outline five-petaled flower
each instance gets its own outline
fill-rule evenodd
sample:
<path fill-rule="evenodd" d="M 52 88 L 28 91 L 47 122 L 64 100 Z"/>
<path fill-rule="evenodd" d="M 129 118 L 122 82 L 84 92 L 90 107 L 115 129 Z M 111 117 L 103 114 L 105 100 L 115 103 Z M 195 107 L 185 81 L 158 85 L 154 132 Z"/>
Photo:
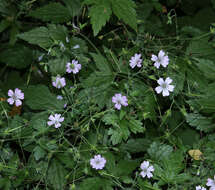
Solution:
<path fill-rule="evenodd" d="M 149 165 L 149 162 L 147 161 L 143 161 L 143 162 L 140 167 L 142 170 L 140 174 L 144 179 L 147 175 L 147 178 L 149 178 L 153 177 L 152 172 L 154 171 L 154 167 Z"/>
<path fill-rule="evenodd" d="M 207 189 L 203 187 L 199 185 L 200 186 L 196 186 L 196 190 L 205 190 Z"/>
<path fill-rule="evenodd" d="M 63 76 L 62 78 L 59 76 L 57 76 L 53 82 L 52 80 L 52 85 L 57 88 L 59 89 L 65 86 L 66 84 L 65 78 Z"/>
<path fill-rule="evenodd" d="M 93 168 L 97 170 L 103 169 L 106 163 L 106 159 L 100 155 L 95 155 L 93 159 L 92 157 L 90 160 L 90 164 L 92 167 Z"/>
<path fill-rule="evenodd" d="M 215 177 L 214 175 L 214 179 L 208 178 L 207 183 L 206 185 L 210 187 L 210 189 L 208 190 L 215 190 Z"/>
<path fill-rule="evenodd" d="M 159 68 L 161 64 L 164 68 L 165 66 L 166 68 L 169 63 L 169 59 L 167 55 L 164 54 L 166 53 L 162 50 L 160 50 L 158 54 L 158 56 L 157 56 L 153 54 L 152 55 L 151 60 L 155 62 L 154 65 L 156 68 Z"/>
<path fill-rule="evenodd" d="M 115 103 L 115 108 L 119 110 L 121 109 L 121 105 L 126 106 L 128 106 L 128 101 L 126 96 L 122 96 L 121 94 L 115 94 L 112 98 L 112 102 Z"/>
<path fill-rule="evenodd" d="M 51 120 L 46 123 L 50 126 L 53 125 L 54 125 L 55 128 L 59 128 L 61 126 L 61 122 L 65 121 L 64 120 L 64 117 L 61 117 L 61 114 L 53 114 L 55 115 L 50 115 L 48 119 Z"/>
<path fill-rule="evenodd" d="M 173 92 L 174 88 L 174 85 L 170 85 L 171 82 L 172 84 L 172 79 L 168 77 L 167 77 L 165 81 L 164 82 L 163 78 L 159 78 L 161 79 L 157 80 L 157 83 L 161 86 L 156 87 L 155 89 L 158 94 L 162 92 L 162 95 L 165 96 L 169 96 L 169 91 L 172 92 Z"/>
<path fill-rule="evenodd" d="M 17 87 L 14 91 L 14 93 L 12 89 L 8 90 L 8 96 L 11 97 L 7 99 L 7 102 L 12 105 L 15 101 L 15 104 L 17 107 L 21 105 L 22 105 L 22 101 L 20 101 L 24 99 L 24 93 L 21 93 L 23 92 L 19 89 Z"/>
<path fill-rule="evenodd" d="M 136 54 L 132 57 L 131 58 L 129 62 L 131 63 L 129 64 L 132 69 L 137 66 L 137 67 L 141 67 L 142 59 L 141 58 L 141 54 Z"/>
<path fill-rule="evenodd" d="M 72 60 L 72 63 L 68 62 L 66 66 L 67 67 L 66 72 L 71 73 L 72 72 L 74 74 L 78 73 L 81 68 L 81 64 L 80 63 L 79 65 L 77 60 Z"/>

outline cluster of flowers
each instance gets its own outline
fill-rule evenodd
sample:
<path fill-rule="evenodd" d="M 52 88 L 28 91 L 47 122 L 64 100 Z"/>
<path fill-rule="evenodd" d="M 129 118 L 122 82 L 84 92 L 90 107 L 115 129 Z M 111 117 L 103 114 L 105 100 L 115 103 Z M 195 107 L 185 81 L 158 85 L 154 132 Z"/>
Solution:
<path fill-rule="evenodd" d="M 81 65 L 80 63 L 79 65 L 77 60 L 72 60 L 72 63 L 70 62 L 67 63 L 66 68 L 66 72 L 69 73 L 77 74 L 80 70 L 81 69 Z M 59 89 L 64 87 L 66 85 L 66 81 L 64 77 L 60 77 L 59 74 L 52 83 L 53 86 Z"/>
<path fill-rule="evenodd" d="M 162 91 L 162 95 L 165 96 L 169 96 L 169 92 L 173 92 L 174 88 L 174 85 L 171 85 L 172 81 L 173 80 L 169 77 L 168 77 L 164 80 L 163 78 L 159 78 L 156 82 L 160 85 L 154 89 L 159 95 Z M 166 68 L 169 63 L 169 59 L 168 57 L 163 50 L 160 50 L 157 56 L 153 54 L 152 55 L 151 59 L 154 63 L 154 66 L 158 69 L 161 65 Z M 112 97 L 112 101 L 115 105 L 115 108 L 119 110 L 121 109 L 121 106 L 128 106 L 128 101 L 126 96 L 122 96 L 122 94 L 118 93 L 120 94 L 116 94 Z M 141 63 L 142 63 L 141 54 L 136 54 L 130 59 L 129 63 L 131 64 L 129 64 L 132 69 L 136 67 L 136 66 L 140 68 L 142 66 Z"/>
<path fill-rule="evenodd" d="M 100 155 L 95 155 L 93 159 L 92 157 L 90 160 L 90 163 L 91 167 L 97 170 L 100 170 L 104 168 L 106 163 L 106 159 Z M 148 178 L 154 177 L 153 176 L 152 172 L 154 171 L 154 167 L 150 165 L 148 161 L 143 161 L 143 163 L 141 163 L 140 167 L 142 171 L 141 172 L 140 174 L 144 179 L 147 175 L 147 179 Z"/>

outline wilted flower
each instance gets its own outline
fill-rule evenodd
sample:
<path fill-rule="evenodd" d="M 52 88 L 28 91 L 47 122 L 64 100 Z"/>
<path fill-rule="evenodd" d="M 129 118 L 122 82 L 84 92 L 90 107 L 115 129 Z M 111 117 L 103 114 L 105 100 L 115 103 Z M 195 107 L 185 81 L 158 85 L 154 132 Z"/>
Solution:
<path fill-rule="evenodd" d="M 144 179 L 147 175 L 147 178 L 149 178 L 153 177 L 152 173 L 150 173 L 154 171 L 154 167 L 149 165 L 149 162 L 148 161 L 144 161 L 141 165 L 140 167 L 142 170 L 140 174 Z"/>
<path fill-rule="evenodd" d="M 119 110 L 121 109 L 121 105 L 126 106 L 128 106 L 128 101 L 126 96 L 122 96 L 121 94 L 115 94 L 112 98 L 112 102 L 115 103 L 115 108 Z"/>
<path fill-rule="evenodd" d="M 141 67 L 142 59 L 141 58 L 141 54 L 136 54 L 132 57 L 131 58 L 129 62 L 131 63 L 129 64 L 132 69 L 136 66 L 139 67 Z"/>
<path fill-rule="evenodd" d="M 66 66 L 67 67 L 66 71 L 69 73 L 73 72 L 71 73 L 75 74 L 78 73 L 81 68 L 81 64 L 80 63 L 79 65 L 77 60 L 72 60 L 72 63 L 68 62 Z"/>
<path fill-rule="evenodd" d="M 155 62 L 154 65 L 156 68 L 159 68 L 161 64 L 164 68 L 165 67 L 169 64 L 169 59 L 167 55 L 164 54 L 166 53 L 162 50 L 160 50 L 158 56 L 157 56 L 153 54 L 152 55 L 151 60 Z"/>
<path fill-rule="evenodd" d="M 200 186 L 196 186 L 196 190 L 206 190 L 206 188 Z"/>
<path fill-rule="evenodd" d="M 55 128 L 59 128 L 61 126 L 61 122 L 65 121 L 64 120 L 64 117 L 61 117 L 61 114 L 53 114 L 55 115 L 50 115 L 48 119 L 51 120 L 46 123 L 50 126 L 53 125 L 55 125 Z"/>
<path fill-rule="evenodd" d="M 210 187 L 210 189 L 208 190 L 215 190 L 215 177 L 214 175 L 214 179 L 208 178 L 207 183 L 206 185 Z"/>
<path fill-rule="evenodd" d="M 21 93 L 23 92 L 19 89 L 17 87 L 14 91 L 14 93 L 11 89 L 9 90 L 8 91 L 8 96 L 11 97 L 7 99 L 8 103 L 12 105 L 15 101 L 15 104 L 17 107 L 21 105 L 22 105 L 22 101 L 20 101 L 24 99 L 24 93 Z"/>
<path fill-rule="evenodd" d="M 66 84 L 65 78 L 63 76 L 62 78 L 59 76 L 57 76 L 53 82 L 52 80 L 52 85 L 57 88 L 59 89 L 65 86 Z"/>
<path fill-rule="evenodd" d="M 169 91 L 172 92 L 173 92 L 174 88 L 174 85 L 170 85 L 170 84 L 172 81 L 172 79 L 168 77 L 167 77 L 165 81 L 164 82 L 163 78 L 161 78 L 158 80 L 157 81 L 160 86 L 156 87 L 155 89 L 158 94 L 162 92 L 162 95 L 165 96 L 169 96 Z"/>
<path fill-rule="evenodd" d="M 102 155 L 95 155 L 94 158 L 90 159 L 90 164 L 92 167 L 93 168 L 97 170 L 102 169 L 103 169 L 106 163 L 106 159 L 103 157 L 100 156 Z"/>

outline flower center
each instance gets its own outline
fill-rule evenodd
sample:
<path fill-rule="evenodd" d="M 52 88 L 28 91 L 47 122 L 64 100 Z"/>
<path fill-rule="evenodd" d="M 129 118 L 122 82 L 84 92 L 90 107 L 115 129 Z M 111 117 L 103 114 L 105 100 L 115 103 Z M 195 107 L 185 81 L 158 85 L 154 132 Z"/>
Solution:
<path fill-rule="evenodd" d="M 164 89 L 168 88 L 167 87 L 167 84 L 165 83 L 164 83 L 160 86 Z"/>
<path fill-rule="evenodd" d="M 100 164 L 100 161 L 98 160 L 97 159 L 95 163 L 97 164 Z"/>
<path fill-rule="evenodd" d="M 16 94 L 12 95 L 12 97 L 15 101 L 16 100 L 18 99 L 16 95 L 14 95 Z"/>
<path fill-rule="evenodd" d="M 75 67 L 74 63 L 73 65 L 72 63 L 70 66 L 71 69 L 74 69 Z"/>

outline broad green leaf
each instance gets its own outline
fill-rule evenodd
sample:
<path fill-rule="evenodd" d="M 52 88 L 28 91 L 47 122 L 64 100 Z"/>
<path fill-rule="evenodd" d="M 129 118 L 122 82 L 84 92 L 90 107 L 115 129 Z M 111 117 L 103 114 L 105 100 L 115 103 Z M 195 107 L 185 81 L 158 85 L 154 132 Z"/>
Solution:
<path fill-rule="evenodd" d="M 203 39 L 192 40 L 187 48 L 186 53 L 189 56 L 200 58 L 209 59 L 214 60 L 215 57 L 214 52 L 215 48 L 210 45 L 208 41 L 210 39 L 206 38 L 201 38 Z"/>
<path fill-rule="evenodd" d="M 68 10 L 71 17 L 71 18 L 75 16 L 79 15 L 80 11 L 81 13 L 82 4 L 81 6 L 81 1 L 79 0 L 63 0 L 63 1 L 65 4 Z"/>
<path fill-rule="evenodd" d="M 130 139 L 126 142 L 121 144 L 120 149 L 126 151 L 133 153 L 141 152 L 145 152 L 149 147 L 149 146 L 151 143 L 152 142 L 148 139 L 144 138 L 136 138 L 134 139 Z"/>
<path fill-rule="evenodd" d="M 91 190 L 89 189 L 96 190 L 113 190 L 112 187 L 112 182 L 113 181 L 102 178 L 98 177 L 91 177 L 89 178 L 88 178 L 84 180 L 81 183 L 79 187 L 79 189 L 84 190 Z"/>
<path fill-rule="evenodd" d="M 7 178 L 1 178 L 0 181 L 0 188 L 6 190 L 10 190 L 11 188 L 11 180 Z"/>
<path fill-rule="evenodd" d="M 68 9 L 62 5 L 63 4 L 52 2 L 54 3 L 49 3 L 49 4 L 42 7 L 40 7 L 35 10 L 31 12 L 30 12 L 29 16 L 39 19 L 40 19 L 45 22 L 50 21 L 54 23 L 61 23 L 69 21 L 72 18 L 70 14 Z"/>
<path fill-rule="evenodd" d="M 36 160 L 38 160 L 42 158 L 46 155 L 46 151 L 43 150 L 40 146 L 36 146 L 33 151 L 34 152 L 34 156 Z"/>
<path fill-rule="evenodd" d="M 0 62 L 2 62 L 9 66 L 13 67 L 14 68 L 21 69 L 25 68 L 31 64 L 32 64 L 33 60 L 33 51 L 29 48 L 23 45 L 19 44 L 18 44 L 15 46 L 6 48 L 6 49 L 1 51 L 0 54 Z"/>
<path fill-rule="evenodd" d="M 53 158 L 50 162 L 50 163 L 47 174 L 47 181 L 52 185 L 53 189 L 58 190 L 62 190 L 66 184 L 66 173 L 67 173 L 65 169 L 64 168 L 64 167 L 58 160 L 54 159 Z"/>
<path fill-rule="evenodd" d="M 197 113 L 191 113 L 186 115 L 186 120 L 189 124 L 190 126 L 194 127 L 198 130 L 206 132 L 210 132 L 214 130 L 215 130 L 215 125 L 212 118 L 205 117 Z"/>
<path fill-rule="evenodd" d="M 34 86 L 29 86 L 25 91 L 25 97 L 26 101 L 25 102 L 31 109 L 36 110 L 59 110 L 63 109 L 63 104 L 65 104 L 61 101 L 56 99 L 56 96 L 53 95 L 46 86 L 42 85 L 38 85 Z"/>
<path fill-rule="evenodd" d="M 155 161 L 160 161 L 164 159 L 167 159 L 171 153 L 172 153 L 173 149 L 171 146 L 163 144 L 157 142 L 153 142 L 150 146 L 147 151 L 150 156 L 151 159 Z"/>
<path fill-rule="evenodd" d="M 199 69 L 202 73 L 203 71 L 204 77 L 205 77 L 212 80 L 215 80 L 215 63 L 213 61 L 204 59 L 197 59 L 197 62 L 196 60 L 195 64 Z"/>
<path fill-rule="evenodd" d="M 37 45 L 41 47 L 46 49 L 46 48 L 50 47 L 53 43 L 53 41 L 50 36 L 48 28 L 44 27 L 38 27 L 36 28 L 35 28 L 27 32 L 25 32 L 21 34 L 18 35 L 19 38 L 26 41 L 31 44 Z"/>
<path fill-rule="evenodd" d="M 65 58 L 59 58 L 52 60 L 51 58 L 48 62 L 48 63 L 50 70 L 50 71 L 55 77 L 57 74 L 62 75 L 66 73 L 66 65 L 69 60 L 68 60 Z"/>
<path fill-rule="evenodd" d="M 91 53 L 90 55 L 92 56 L 95 62 L 96 66 L 102 73 L 106 74 L 110 74 L 111 72 L 110 68 L 106 59 L 100 54 Z"/>
<path fill-rule="evenodd" d="M 111 0 L 112 8 L 113 13 L 120 19 L 121 19 L 132 28 L 135 30 L 137 29 L 137 23 L 136 12 L 135 7 L 136 7 L 135 3 L 131 0 Z"/>
<path fill-rule="evenodd" d="M 99 32 L 104 25 L 105 27 L 106 22 L 109 20 L 112 13 L 111 8 L 110 2 L 105 0 L 100 0 L 99 3 L 97 3 L 91 7 L 90 8 L 89 14 L 93 30 L 94 36 L 96 36 Z"/>

